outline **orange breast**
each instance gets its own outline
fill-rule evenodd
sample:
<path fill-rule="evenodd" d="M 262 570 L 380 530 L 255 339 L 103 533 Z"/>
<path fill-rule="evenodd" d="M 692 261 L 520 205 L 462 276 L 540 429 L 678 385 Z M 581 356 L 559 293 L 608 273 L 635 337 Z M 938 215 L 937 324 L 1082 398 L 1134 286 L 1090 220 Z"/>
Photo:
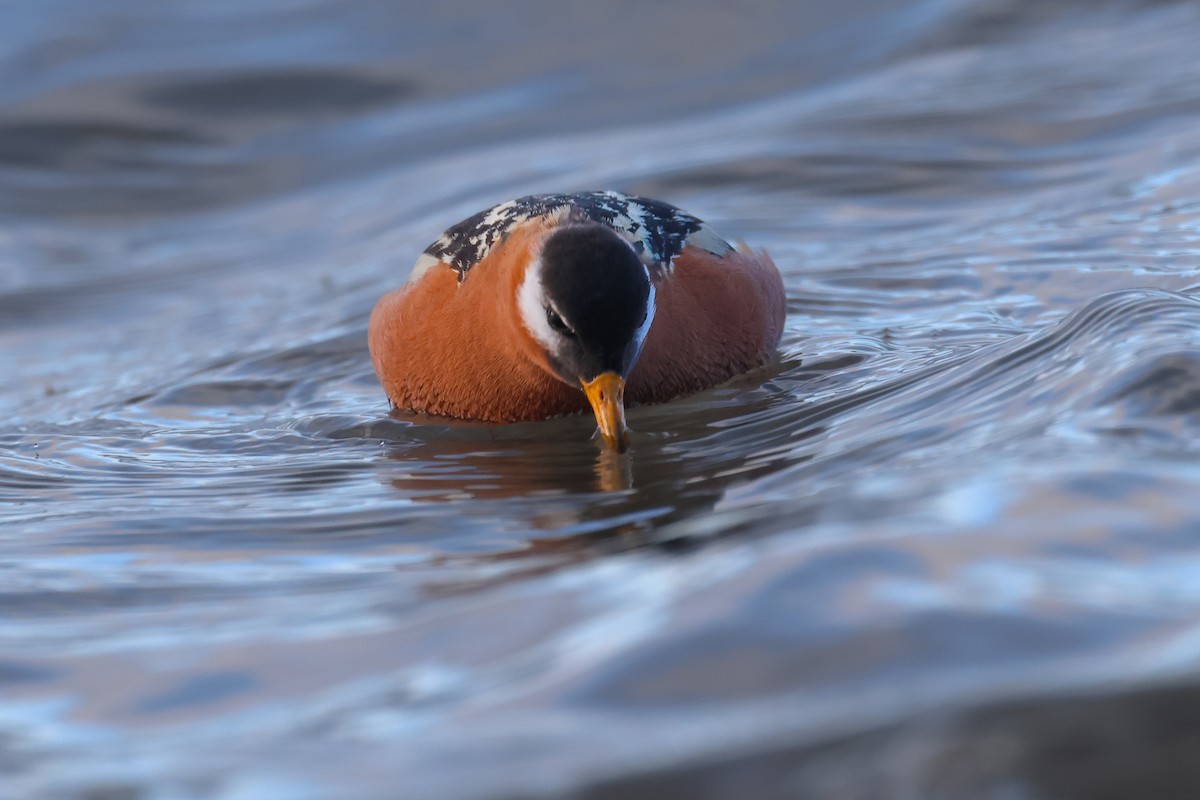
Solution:
<path fill-rule="evenodd" d="M 538 348 L 518 320 L 514 297 L 535 237 L 544 234 L 544 228 L 533 224 L 517 230 L 473 269 L 461 284 L 453 270 L 434 266 L 416 281 L 382 297 L 370 318 L 369 343 L 375 370 L 395 407 L 436 415 L 496 422 L 534 420 L 588 409 L 583 392 L 556 379 L 539 362 Z"/>
<path fill-rule="evenodd" d="M 782 277 L 767 254 L 735 249 L 721 257 L 695 247 L 688 247 L 676 258 L 673 269 L 656 287 L 656 314 L 640 358 L 629 377 L 625 398 L 634 403 L 656 403 L 710 387 L 763 364 L 769 359 L 780 341 L 787 310 Z"/>

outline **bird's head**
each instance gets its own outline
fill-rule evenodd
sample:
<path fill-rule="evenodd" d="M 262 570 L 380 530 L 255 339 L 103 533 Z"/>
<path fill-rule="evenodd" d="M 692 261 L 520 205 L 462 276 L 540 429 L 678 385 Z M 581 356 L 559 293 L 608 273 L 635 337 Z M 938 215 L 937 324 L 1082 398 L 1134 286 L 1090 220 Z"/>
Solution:
<path fill-rule="evenodd" d="M 517 287 L 517 305 L 521 321 L 543 352 L 545 366 L 558 379 L 585 391 L 605 441 L 618 452 L 626 449 L 628 438 L 624 415 L 624 385 L 640 354 L 655 313 L 655 292 L 648 270 L 630 243 L 613 230 L 598 224 L 560 226 L 547 235 Z"/>

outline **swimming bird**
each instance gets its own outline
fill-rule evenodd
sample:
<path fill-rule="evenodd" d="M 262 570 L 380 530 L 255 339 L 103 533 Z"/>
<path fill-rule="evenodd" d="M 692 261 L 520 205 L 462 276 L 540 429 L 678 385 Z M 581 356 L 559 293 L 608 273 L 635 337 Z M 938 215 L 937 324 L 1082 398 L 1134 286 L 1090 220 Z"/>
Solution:
<path fill-rule="evenodd" d="M 657 403 L 719 384 L 768 361 L 779 343 L 785 318 L 785 296 L 781 276 L 766 252 L 733 247 L 696 218 L 664 202 L 607 191 L 526 196 L 500 204 L 453 225 L 419 257 L 405 285 L 381 297 L 370 318 L 369 345 L 375 369 L 393 407 L 434 415 L 497 422 L 516 422 L 592 410 L 603 438 L 612 449 L 623 451 L 629 442 L 623 405 Z"/>

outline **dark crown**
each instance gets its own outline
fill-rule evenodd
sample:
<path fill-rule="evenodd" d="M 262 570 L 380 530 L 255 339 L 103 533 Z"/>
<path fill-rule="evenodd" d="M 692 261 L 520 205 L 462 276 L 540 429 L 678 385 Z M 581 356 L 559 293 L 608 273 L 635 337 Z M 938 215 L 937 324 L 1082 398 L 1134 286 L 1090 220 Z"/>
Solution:
<path fill-rule="evenodd" d="M 634 335 L 645 318 L 650 285 L 645 267 L 629 243 L 613 230 L 601 224 L 568 225 L 555 231 L 545 241 L 542 252 L 542 284 L 546 296 L 586 353 L 598 360 L 598 368 L 620 371 Z"/>

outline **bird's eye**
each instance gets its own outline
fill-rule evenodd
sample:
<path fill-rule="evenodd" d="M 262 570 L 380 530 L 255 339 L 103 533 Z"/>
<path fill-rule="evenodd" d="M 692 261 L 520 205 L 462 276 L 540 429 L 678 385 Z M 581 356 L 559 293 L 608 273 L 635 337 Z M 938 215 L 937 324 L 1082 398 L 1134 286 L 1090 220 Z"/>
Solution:
<path fill-rule="evenodd" d="M 556 311 L 551 308 L 546 308 L 547 321 L 551 328 L 558 333 L 569 338 L 574 338 L 575 334 Z"/>

